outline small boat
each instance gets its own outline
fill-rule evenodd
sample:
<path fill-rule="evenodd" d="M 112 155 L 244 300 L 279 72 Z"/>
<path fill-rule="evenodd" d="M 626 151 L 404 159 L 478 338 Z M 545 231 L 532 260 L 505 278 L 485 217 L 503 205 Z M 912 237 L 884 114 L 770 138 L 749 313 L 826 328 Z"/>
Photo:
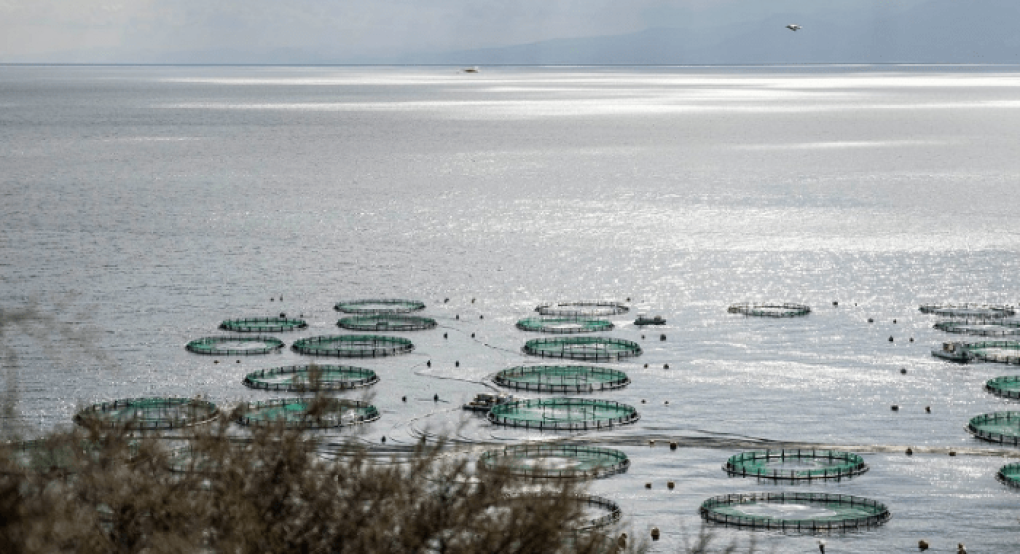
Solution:
<path fill-rule="evenodd" d="M 474 74 L 479 73 L 479 68 L 476 66 L 473 67 L 465 68 L 461 70 L 464 73 L 469 73 Z"/>
<path fill-rule="evenodd" d="M 950 361 L 965 363 L 969 361 L 972 357 L 967 349 L 965 344 L 961 342 L 943 342 L 941 349 L 933 348 L 931 352 L 933 356 Z"/>
<path fill-rule="evenodd" d="M 514 400 L 513 395 L 506 393 L 478 393 L 473 400 L 463 405 L 463 409 L 473 411 L 479 411 L 488 412 L 494 406 L 510 402 Z"/>
<path fill-rule="evenodd" d="M 666 323 L 666 320 L 661 316 L 648 317 L 648 316 L 641 314 L 635 319 L 634 324 L 639 326 L 648 325 L 662 325 Z"/>

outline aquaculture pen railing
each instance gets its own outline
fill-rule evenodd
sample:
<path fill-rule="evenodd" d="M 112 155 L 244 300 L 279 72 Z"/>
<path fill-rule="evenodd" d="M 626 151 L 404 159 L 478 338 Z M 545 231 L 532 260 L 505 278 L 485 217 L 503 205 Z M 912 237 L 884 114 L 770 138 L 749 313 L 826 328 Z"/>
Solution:
<path fill-rule="evenodd" d="M 305 365 L 300 366 L 294 365 L 262 370 L 247 374 L 243 381 L 244 385 L 250 388 L 271 391 L 303 392 L 308 391 L 338 391 L 370 386 L 378 382 L 380 378 L 374 371 L 353 366 L 331 366 L 325 365 L 317 367 L 318 376 L 313 382 L 311 366 Z M 305 374 L 305 379 L 298 381 L 276 382 L 259 381 L 263 379 L 289 375 L 295 376 Z M 351 378 L 333 379 L 338 375 L 350 375 Z M 353 377 L 359 375 L 363 377 Z"/>
<path fill-rule="evenodd" d="M 1020 411 L 1007 411 L 980 415 L 971 419 L 966 427 L 967 431 L 976 437 L 985 440 L 1002 444 L 1009 444 L 1015 446 L 1020 446 Z M 978 426 L 989 424 L 996 426 L 1005 424 L 1008 425 L 1013 424 L 1018 428 L 1010 434 L 1003 433 L 996 431 L 989 431 L 981 428 Z"/>
<path fill-rule="evenodd" d="M 498 373 L 493 377 L 493 381 L 500 386 L 517 390 L 540 392 L 565 393 L 580 393 L 613 390 L 628 386 L 631 382 L 630 378 L 623 372 L 616 370 L 589 366 L 582 368 L 585 372 L 579 372 L 575 380 L 580 380 L 587 373 L 596 376 L 595 382 L 566 384 L 567 376 L 560 375 L 560 383 L 553 382 L 558 376 L 550 374 L 547 378 L 542 370 L 550 366 L 539 366 L 537 367 L 527 367 L 511 368 Z M 532 377 L 538 381 L 524 380 Z M 557 368 L 570 366 L 551 366 Z M 600 377 L 608 377 L 608 379 L 600 379 Z"/>
<path fill-rule="evenodd" d="M 491 471 L 503 471 L 513 475 L 538 479 L 547 478 L 603 478 L 626 472 L 630 466 L 630 461 L 626 454 L 618 450 L 598 447 L 569 445 L 514 445 L 505 447 L 501 450 L 488 451 L 482 454 L 478 461 L 479 468 Z M 577 459 L 599 457 L 601 464 L 587 469 L 570 468 L 562 469 L 540 465 L 542 457 L 569 457 Z M 514 462 L 520 459 L 539 459 L 539 465 L 522 465 Z"/>
<path fill-rule="evenodd" d="M 634 423 L 640 419 L 638 412 L 631 406 L 613 401 L 605 400 L 570 399 L 544 399 L 512 402 L 495 406 L 487 413 L 487 419 L 494 424 L 513 427 L 541 430 L 595 430 L 608 429 L 616 426 Z M 578 419 L 548 419 L 544 416 L 540 419 L 529 419 L 528 415 L 547 409 L 554 410 L 580 408 L 583 414 L 586 408 L 593 410 L 590 416 L 583 415 Z M 616 410 L 625 414 L 617 417 L 606 417 L 595 415 L 594 410 L 598 408 Z"/>
<path fill-rule="evenodd" d="M 1013 399 L 1020 399 L 1020 376 L 1005 376 L 992 379 L 986 382 L 985 388 L 989 392 L 1001 397 Z"/>
<path fill-rule="evenodd" d="M 861 474 L 869 469 L 861 456 L 847 452 L 827 450 L 790 450 L 783 449 L 779 450 L 749 451 L 730 457 L 723 468 L 730 476 L 753 477 L 776 480 L 840 479 Z M 788 460 L 793 461 L 810 460 L 827 461 L 831 466 L 818 469 L 787 469 L 755 467 L 757 464 L 775 461 L 784 462 Z"/>
<path fill-rule="evenodd" d="M 704 519 L 722 524 L 761 529 L 773 529 L 803 531 L 844 531 L 880 525 L 891 519 L 891 514 L 885 504 L 869 499 L 847 495 L 816 493 L 787 493 L 763 493 L 731 494 L 711 498 L 702 503 L 699 512 Z M 875 512 L 872 516 L 838 515 L 824 519 L 785 519 L 762 516 L 742 516 L 720 513 L 715 509 L 745 504 L 771 503 L 776 504 L 795 503 L 799 502 L 818 503 L 832 507 L 833 504 L 851 509 L 863 507 Z"/>

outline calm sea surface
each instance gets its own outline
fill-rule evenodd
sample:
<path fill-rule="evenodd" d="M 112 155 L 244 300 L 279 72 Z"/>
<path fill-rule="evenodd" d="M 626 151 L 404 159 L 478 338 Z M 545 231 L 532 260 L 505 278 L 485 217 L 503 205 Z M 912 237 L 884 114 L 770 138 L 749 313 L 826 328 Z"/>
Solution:
<path fill-rule="evenodd" d="M 1020 302 L 1020 68 L 851 66 L 806 68 L 485 68 L 475 76 L 444 68 L 0 67 L 0 309 L 35 305 L 65 324 L 3 337 L 20 355 L 20 372 L 5 362 L 3 389 L 18 392 L 17 423 L 37 432 L 67 424 L 77 407 L 96 401 L 147 395 L 207 395 L 222 405 L 270 397 L 239 384 L 247 371 L 308 361 L 295 353 L 214 361 L 183 350 L 188 340 L 216 334 L 221 319 L 286 314 L 306 317 L 311 327 L 281 339 L 340 333 L 332 305 L 342 299 L 389 297 L 423 299 L 440 329 L 402 334 L 417 344 L 412 355 L 354 362 L 381 374 L 372 392 L 383 418 L 367 427 L 361 440 L 407 446 L 424 433 L 456 433 L 465 446 L 559 437 L 493 427 L 458 410 L 500 368 L 535 362 L 519 352 L 526 339 L 542 336 L 513 327 L 542 301 L 631 300 L 632 313 L 611 317 L 617 328 L 603 335 L 639 341 L 645 355 L 613 367 L 629 372 L 631 387 L 597 396 L 632 404 L 643 416 L 636 425 L 582 436 L 629 453 L 630 472 L 594 483 L 591 490 L 619 501 L 637 535 L 656 525 L 665 534 L 656 549 L 673 551 L 699 530 L 698 505 L 708 497 L 732 492 L 793 490 L 866 496 L 889 504 L 894 519 L 873 531 L 827 536 L 828 552 L 904 552 L 926 538 L 936 551 L 1009 552 L 1020 549 L 1020 493 L 996 482 L 995 471 L 1020 453 L 971 438 L 963 429 L 970 416 L 1020 407 L 983 392 L 984 380 L 1020 371 L 998 364 L 953 365 L 931 358 L 929 348 L 947 339 L 917 307 L 924 302 Z M 728 457 L 759 441 L 797 441 L 861 451 L 872 470 L 855 479 L 791 486 L 727 477 L 720 467 Z M 807 318 L 766 320 L 729 315 L 725 307 L 739 301 L 799 301 L 815 308 Z M 817 552 L 816 537 L 722 529 L 722 541 L 750 539 L 775 552 Z M 636 313 L 663 314 L 669 325 L 643 331 L 631 323 Z M 672 453 L 664 442 L 681 438 L 686 446 Z M 906 446 L 935 451 L 904 456 Z"/>

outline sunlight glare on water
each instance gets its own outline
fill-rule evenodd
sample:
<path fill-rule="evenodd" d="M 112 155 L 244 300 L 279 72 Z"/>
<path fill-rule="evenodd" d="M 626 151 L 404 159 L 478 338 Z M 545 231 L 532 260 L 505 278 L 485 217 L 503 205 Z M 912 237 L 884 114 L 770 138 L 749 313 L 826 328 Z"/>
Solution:
<path fill-rule="evenodd" d="M 617 328 L 602 335 L 639 342 L 644 355 L 605 366 L 627 371 L 631 386 L 591 396 L 635 406 L 642 416 L 637 423 L 579 436 L 627 452 L 633 464 L 627 473 L 592 483 L 591 491 L 617 501 L 638 536 L 654 525 L 664 532 L 653 551 L 676 551 L 699 527 L 698 505 L 708 497 L 735 492 L 789 490 L 851 494 L 887 503 L 894 519 L 873 531 L 826 537 L 831 552 L 886 552 L 913 548 L 924 537 L 944 552 L 962 541 L 974 552 L 1005 552 L 1017 544 L 1016 494 L 993 478 L 1007 458 L 962 430 L 971 416 L 1017 407 L 982 390 L 986 379 L 1017 372 L 998 364 L 953 365 L 930 357 L 931 347 L 947 339 L 917 307 L 928 302 L 1017 304 L 1020 272 L 1017 182 L 1020 175 L 1020 74 L 1015 67 L 846 67 L 484 68 L 475 76 L 451 68 L 61 67 L 0 67 L 0 269 L 2 309 L 37 303 L 82 337 L 11 335 L 22 363 L 16 381 L 18 422 L 34 433 L 68 423 L 79 405 L 147 395 L 204 395 L 226 407 L 272 395 L 240 385 L 249 371 L 311 362 L 288 349 L 269 355 L 219 359 L 185 352 L 187 341 L 218 334 L 222 319 L 287 315 L 308 320 L 309 328 L 277 336 L 286 341 L 338 333 L 336 301 L 370 298 L 420 298 L 441 328 L 399 334 L 415 343 L 413 354 L 355 361 L 381 377 L 369 392 L 382 417 L 364 428 L 365 443 L 410 446 L 421 436 L 450 433 L 463 445 L 547 441 L 564 435 L 493 426 L 460 410 L 497 370 L 540 361 L 522 355 L 524 340 L 545 336 L 513 327 L 543 302 L 631 299 L 629 314 L 606 316 Z M 853 479 L 787 486 L 727 477 L 720 465 L 740 450 L 766 448 L 771 440 L 857 447 L 872 470 Z M 807 317 L 772 320 L 726 313 L 732 302 L 799 302 L 814 308 Z M 814 537 L 756 533 L 765 551 L 814 551 Z M 653 329 L 633 325 L 637 313 L 663 315 L 668 323 Z M 691 441 L 674 452 L 663 446 L 670 439 Z M 723 542 L 753 533 L 721 530 Z"/>

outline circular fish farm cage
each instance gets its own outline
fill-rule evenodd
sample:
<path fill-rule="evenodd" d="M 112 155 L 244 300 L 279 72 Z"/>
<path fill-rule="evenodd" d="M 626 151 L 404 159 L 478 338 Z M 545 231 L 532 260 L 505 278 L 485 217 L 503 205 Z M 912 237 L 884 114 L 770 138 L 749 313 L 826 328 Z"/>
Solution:
<path fill-rule="evenodd" d="M 407 313 L 424 310 L 426 305 L 423 302 L 415 300 L 397 299 L 359 299 L 361 300 L 342 301 L 335 304 L 334 308 L 336 311 L 353 314 L 392 314 Z"/>
<path fill-rule="evenodd" d="M 823 479 L 840 479 L 855 476 L 865 472 L 869 469 L 861 456 L 848 452 L 825 450 L 782 449 L 778 450 L 750 451 L 741 453 L 729 458 L 723 468 L 730 476 L 741 477 L 754 477 L 773 480 L 789 480 L 793 481 Z"/>
<path fill-rule="evenodd" d="M 544 316 L 603 316 L 618 315 L 626 313 L 630 310 L 626 305 L 616 302 L 568 302 L 538 305 L 534 310 Z"/>
<path fill-rule="evenodd" d="M 527 354 L 547 358 L 558 358 L 582 361 L 615 361 L 641 355 L 643 351 L 636 342 L 620 339 L 597 337 L 566 337 L 562 338 L 536 339 L 527 341 L 522 350 Z"/>
<path fill-rule="evenodd" d="M 258 337 L 207 337 L 194 340 L 186 344 L 186 349 L 191 352 L 204 355 L 245 356 L 254 355 L 265 355 L 283 348 L 285 344 L 277 338 L 260 336 Z"/>
<path fill-rule="evenodd" d="M 493 406 L 486 416 L 490 422 L 503 426 L 542 430 L 593 430 L 608 429 L 621 425 L 632 424 L 639 420 L 640 416 L 634 407 L 613 401 L 572 398 L 548 398 L 515 401 Z"/>
<path fill-rule="evenodd" d="M 703 519 L 720 524 L 758 529 L 773 529 L 804 532 L 831 531 L 846 531 L 872 527 L 883 524 L 891 518 L 888 508 L 882 503 L 866 498 L 846 495 L 818 493 L 747 493 L 731 494 L 710 498 L 702 503 L 699 511 Z"/>
<path fill-rule="evenodd" d="M 493 381 L 500 386 L 517 390 L 558 393 L 585 393 L 618 389 L 628 386 L 631 381 L 626 373 L 618 370 L 596 366 L 517 366 L 502 370 L 493 377 Z"/>
<path fill-rule="evenodd" d="M 301 354 L 317 356 L 348 357 L 362 358 L 373 357 L 383 357 L 408 353 L 414 350 L 414 344 L 409 340 L 404 338 L 374 335 L 343 335 L 341 336 L 321 336 L 298 340 L 294 342 L 292 349 Z"/>
<path fill-rule="evenodd" d="M 375 315 L 367 315 L 346 317 L 341 319 L 337 322 L 338 327 L 350 330 L 361 331 L 397 332 L 402 331 L 413 331 L 433 329 L 437 326 L 437 321 L 430 318 L 396 314 L 379 314 Z"/>
<path fill-rule="evenodd" d="M 571 479 L 602 478 L 626 472 L 631 464 L 626 454 L 619 450 L 589 446 L 538 444 L 510 445 L 503 448 L 484 452 L 478 460 L 478 468 L 482 470 L 504 472 L 511 475 L 536 479 L 557 478 Z"/>
<path fill-rule="evenodd" d="M 597 529 L 611 525 L 619 521 L 622 517 L 622 510 L 619 504 L 609 499 L 603 497 L 592 495 L 583 495 L 577 497 L 577 501 L 589 512 L 578 529 L 583 531 Z M 596 510 L 604 513 L 604 515 L 592 518 L 587 517 L 591 512 Z"/>
<path fill-rule="evenodd" d="M 1014 463 L 1003 466 L 997 471 L 997 479 L 1003 483 L 1011 487 L 1020 488 L 1020 463 Z"/>
<path fill-rule="evenodd" d="M 794 303 L 738 303 L 729 306 L 727 312 L 748 316 L 780 318 L 788 318 L 804 316 L 808 315 L 811 311 L 810 307 L 806 305 Z"/>
<path fill-rule="evenodd" d="M 238 332 L 284 332 L 307 328 L 308 326 L 306 321 L 299 319 L 289 319 L 282 317 L 266 317 L 262 318 L 249 318 L 226 320 L 221 323 L 219 328 L 223 330 Z"/>
<path fill-rule="evenodd" d="M 999 306 L 968 303 L 962 304 L 922 304 L 918 309 L 923 313 L 933 315 L 949 317 L 978 318 L 1003 318 L 1015 315 L 1015 309 L 1010 306 Z"/>
<path fill-rule="evenodd" d="M 614 324 L 608 320 L 573 317 L 562 317 L 558 318 L 528 318 L 519 320 L 515 325 L 520 330 L 555 334 L 571 334 L 608 331 L 614 329 Z"/>
<path fill-rule="evenodd" d="M 1000 397 L 1014 399 L 1020 399 L 1020 376 L 1000 376 L 987 381 L 985 387 L 988 392 Z"/>
<path fill-rule="evenodd" d="M 237 413 L 236 422 L 246 426 L 264 426 L 281 425 L 289 429 L 325 429 L 343 427 L 371 422 L 379 419 L 380 415 L 376 407 L 361 401 L 333 398 L 319 399 L 321 412 L 315 415 L 309 414 L 309 409 L 316 400 L 312 399 L 293 398 L 289 399 L 277 399 L 261 402 L 250 402 L 242 406 Z"/>
<path fill-rule="evenodd" d="M 242 383 L 249 388 L 264 390 L 293 392 L 340 391 L 370 386 L 380 381 L 377 374 L 369 369 L 352 366 L 328 365 L 318 365 L 285 366 L 248 373 Z"/>
<path fill-rule="evenodd" d="M 1011 364 L 1015 365 L 1020 364 L 1020 341 L 981 341 L 983 342 L 968 343 L 964 345 L 967 353 L 970 358 L 993 363 L 998 363 Z"/>
<path fill-rule="evenodd" d="M 187 398 L 170 398 L 150 397 L 122 399 L 95 404 L 80 411 L 74 418 L 75 423 L 86 427 L 119 428 L 134 430 L 167 430 L 187 427 L 209 422 L 218 417 L 219 411 L 215 404 L 207 401 Z"/>
<path fill-rule="evenodd" d="M 973 320 L 958 320 L 942 321 L 932 325 L 935 329 L 954 334 L 965 334 L 981 336 L 1005 336 L 1020 335 L 1020 321 L 1012 320 L 1007 321 L 1000 319 L 977 319 Z"/>
<path fill-rule="evenodd" d="M 1007 411 L 984 414 L 971 418 L 966 429 L 974 436 L 987 441 L 1016 446 L 1020 446 L 1020 411 Z"/>

